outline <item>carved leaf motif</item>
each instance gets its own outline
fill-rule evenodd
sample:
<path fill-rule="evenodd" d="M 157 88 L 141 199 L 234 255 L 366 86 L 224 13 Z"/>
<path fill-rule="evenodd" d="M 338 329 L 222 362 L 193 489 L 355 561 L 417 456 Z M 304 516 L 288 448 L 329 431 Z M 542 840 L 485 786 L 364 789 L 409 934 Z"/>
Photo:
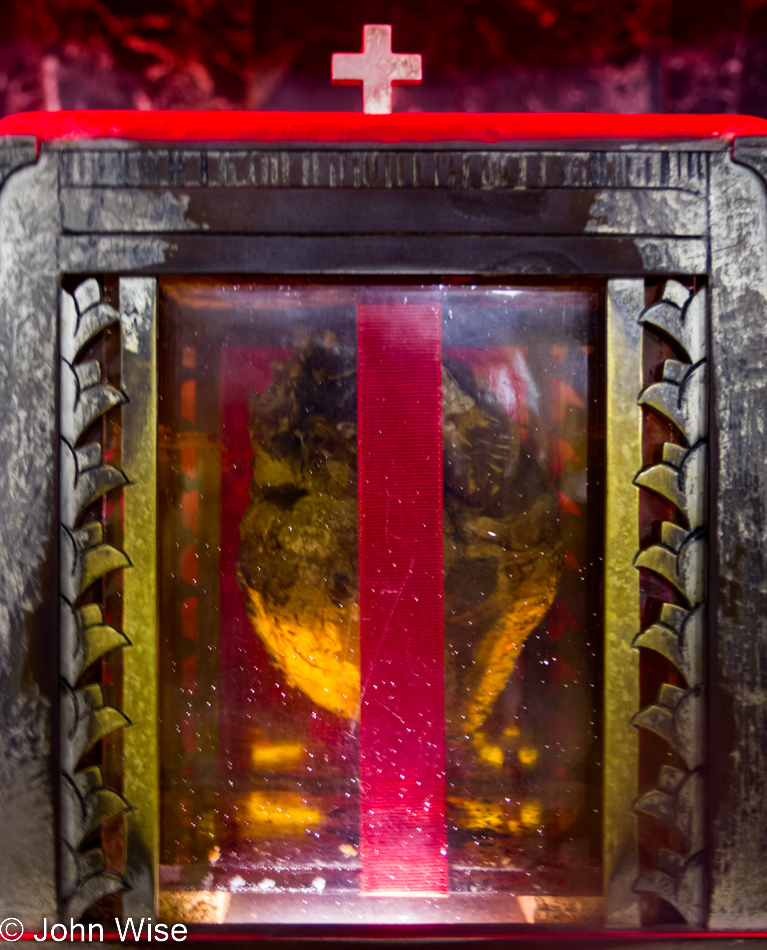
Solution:
<path fill-rule="evenodd" d="M 90 830 L 103 821 L 115 815 L 128 810 L 129 806 L 123 797 L 113 790 L 105 787 L 95 791 L 91 797 L 93 800 L 93 806 L 90 815 Z"/>
<path fill-rule="evenodd" d="M 76 849 L 69 845 L 68 827 L 62 826 L 62 838 L 64 846 L 61 850 L 60 880 L 62 893 L 69 896 L 75 892 L 80 881 L 80 869 Z M 64 784 L 62 794 L 62 807 L 66 812 L 68 804 L 67 788 Z M 102 867 L 103 865 L 103 852 L 102 854 Z"/>
<path fill-rule="evenodd" d="M 62 597 L 61 609 L 62 677 L 72 688 L 86 668 L 113 649 L 129 645 L 129 640 L 122 632 L 104 622 L 100 607 L 95 604 L 88 604 L 76 610 L 73 606 Z"/>
<path fill-rule="evenodd" d="M 674 801 L 673 796 L 666 794 L 658 789 L 654 789 L 639 798 L 634 805 L 634 810 L 647 814 L 658 819 L 668 826 L 673 828 L 675 823 L 674 810 Z"/>
<path fill-rule="evenodd" d="M 107 544 L 98 544 L 88 549 L 83 553 L 81 561 L 80 594 L 84 592 L 95 580 L 115 569 L 131 567 L 130 560 L 125 553 Z"/>
<path fill-rule="evenodd" d="M 668 580 L 691 605 L 700 604 L 704 598 L 704 584 L 706 557 L 706 544 L 704 534 L 698 529 L 688 532 L 669 522 L 663 522 L 661 543 L 653 545 L 638 553 L 634 561 L 635 567 L 651 570 Z"/>
<path fill-rule="evenodd" d="M 83 670 L 102 657 L 108 652 L 116 648 L 131 645 L 125 634 L 112 626 L 102 622 L 89 625 L 85 629 L 86 644 L 82 664 Z"/>
<path fill-rule="evenodd" d="M 113 872 L 106 871 L 105 859 L 102 849 L 92 849 L 79 853 L 65 842 L 62 852 L 62 866 L 61 871 L 62 891 L 64 896 L 62 919 L 78 919 L 93 901 L 124 888 L 124 879 Z"/>
<path fill-rule="evenodd" d="M 102 868 L 81 881 L 69 898 L 65 900 L 63 915 L 64 919 L 78 920 L 93 903 L 110 894 L 125 890 L 125 880 L 119 875 L 111 871 L 107 871 Z"/>
<path fill-rule="evenodd" d="M 104 303 L 99 282 L 91 278 L 80 284 L 72 294 L 61 293 L 61 441 L 60 574 L 62 657 L 62 852 L 61 867 L 64 917 L 78 918 L 93 901 L 124 888 L 124 878 L 105 870 L 104 855 L 98 848 L 79 855 L 78 849 L 85 836 L 102 821 L 129 808 L 122 796 L 104 786 L 101 771 L 96 767 L 75 771 L 82 754 L 100 739 L 129 722 L 121 711 L 105 704 L 101 687 L 95 683 L 77 691 L 74 687 L 84 669 L 107 652 L 129 642 L 124 634 L 104 622 L 100 608 L 93 603 L 77 608 L 77 600 L 93 582 L 112 570 L 131 566 L 126 554 L 103 542 L 102 526 L 96 522 L 75 528 L 82 511 L 107 492 L 128 482 L 124 473 L 112 466 L 103 464 L 100 444 L 75 445 L 86 429 L 107 410 L 126 401 L 124 394 L 102 380 L 101 366 L 95 361 L 75 362 L 79 353 L 102 329 L 119 321 L 118 311 Z"/>
<path fill-rule="evenodd" d="M 637 727 L 649 729 L 666 740 L 682 758 L 689 769 L 694 769 L 702 764 L 703 758 L 702 725 L 704 710 L 700 688 L 683 690 L 665 683 L 661 689 L 658 703 L 647 707 L 636 714 L 631 723 Z"/>
<path fill-rule="evenodd" d="M 639 798 L 635 804 L 635 809 L 658 819 L 672 829 L 682 841 L 687 853 L 693 853 L 703 848 L 703 800 L 704 786 L 701 770 L 689 772 L 667 766 L 662 769 L 658 788 L 652 790 Z M 666 852 L 667 858 L 675 852 Z M 678 859 L 683 862 L 683 856 L 677 855 Z"/>
<path fill-rule="evenodd" d="M 678 668 L 691 688 L 702 685 L 704 677 L 705 615 L 702 604 L 690 610 L 669 604 L 664 604 L 658 621 L 637 635 L 633 642 L 633 646 L 651 649 L 661 654 Z"/>
<path fill-rule="evenodd" d="M 684 916 L 688 923 L 694 926 L 701 926 L 705 923 L 704 890 L 704 856 L 701 851 L 686 859 L 678 875 L 672 875 L 658 869 L 641 876 L 634 885 L 634 891 L 638 893 L 653 893 L 665 900 L 673 906 Z"/>
<path fill-rule="evenodd" d="M 684 842 L 688 853 L 694 853 L 702 849 L 704 845 L 704 804 L 705 784 L 702 770 L 698 769 L 688 774 L 677 791 L 676 800 L 676 811 L 677 819 L 676 830 Z"/>
<path fill-rule="evenodd" d="M 683 854 L 660 848 L 655 870 L 638 878 L 634 891 L 655 893 L 676 908 L 692 926 L 704 923 L 705 895 L 703 884 L 703 826 L 704 808 L 701 766 L 703 755 L 705 616 L 704 612 L 706 547 L 705 541 L 707 450 L 707 366 L 706 361 L 707 313 L 705 289 L 693 294 L 679 282 L 667 281 L 661 303 L 648 309 L 639 320 L 672 338 L 680 348 L 682 358 L 664 362 L 662 381 L 647 387 L 637 399 L 673 423 L 690 447 L 665 442 L 661 461 L 639 473 L 633 482 L 671 502 L 687 523 L 688 530 L 670 521 L 662 522 L 660 542 L 636 554 L 635 566 L 653 571 L 665 579 L 692 605 L 690 609 L 668 603 L 663 605 L 659 619 L 634 637 L 633 646 L 654 650 L 668 659 L 685 676 L 689 689 L 663 684 L 657 703 L 638 712 L 631 721 L 636 727 L 650 729 L 665 739 L 682 758 L 688 770 L 663 767 L 656 787 L 638 799 L 634 809 L 657 818 L 675 831 L 687 853 Z"/>
<path fill-rule="evenodd" d="M 101 381 L 100 374 L 98 379 L 92 379 L 93 372 L 89 367 L 88 372 L 78 373 L 79 366 L 73 369 L 69 364 L 64 363 L 62 369 L 62 408 L 67 411 L 62 413 L 62 436 L 70 445 L 74 445 L 90 425 L 101 415 L 113 407 L 124 403 L 126 399 L 124 394 L 109 384 Z"/>
<path fill-rule="evenodd" d="M 64 811 L 66 819 L 65 837 L 71 847 L 77 848 L 85 836 L 95 827 L 104 820 L 128 809 L 128 805 L 124 798 L 116 792 L 104 786 L 101 771 L 96 765 L 76 773 L 73 780 L 68 774 L 63 777 L 63 790 L 69 806 Z"/>
<path fill-rule="evenodd" d="M 86 751 L 102 738 L 117 729 L 130 724 L 128 720 L 122 712 L 114 707 L 105 705 L 92 711 L 87 721 L 87 742 L 84 751 Z"/>
<path fill-rule="evenodd" d="M 79 284 L 75 289 L 72 295 L 76 305 L 78 314 L 81 314 L 102 301 L 102 295 L 100 285 L 97 279 L 93 278 L 88 278 Z"/>
<path fill-rule="evenodd" d="M 665 282 L 661 296 L 662 300 L 676 305 L 679 309 L 683 308 L 689 299 L 690 295 L 690 289 L 679 281 L 671 279 Z"/>
<path fill-rule="evenodd" d="M 61 346 L 62 356 L 65 362 L 72 365 L 80 352 L 99 332 L 111 325 L 119 322 L 119 314 L 114 308 L 104 303 L 99 283 L 92 278 L 85 281 L 77 287 L 73 295 L 61 293 Z"/>
<path fill-rule="evenodd" d="M 668 281 L 664 287 L 663 298 L 660 303 L 648 309 L 641 317 L 641 322 L 661 330 L 673 338 L 683 349 L 690 363 L 694 364 L 706 358 L 706 291 L 703 287 L 693 295 L 681 284 L 675 281 Z"/>
<path fill-rule="evenodd" d="M 667 457 L 673 457 L 674 453 L 664 453 L 663 461 L 640 472 L 635 479 L 635 484 L 653 491 L 669 501 L 685 516 L 691 529 L 701 527 L 704 522 L 706 483 L 707 446 L 705 442 L 700 442 L 683 454 L 680 465 L 667 461 Z M 680 448 L 670 443 L 666 443 L 665 447 Z"/>
<path fill-rule="evenodd" d="M 680 432 L 691 447 L 703 439 L 707 433 L 706 393 L 707 389 L 707 364 L 703 362 L 692 365 L 680 380 L 677 367 L 687 365 L 668 360 L 664 367 L 664 377 L 662 381 L 649 385 L 639 396 L 639 405 L 647 405 L 671 422 Z"/>
<path fill-rule="evenodd" d="M 63 438 L 61 456 L 61 484 L 62 488 L 61 511 L 62 522 L 69 528 L 73 528 L 80 512 L 106 493 L 127 483 L 126 475 L 114 466 L 101 464 L 101 447 L 97 444 L 93 443 L 74 449 L 67 440 Z"/>
<path fill-rule="evenodd" d="M 81 595 L 95 580 L 114 569 L 130 567 L 130 561 L 127 555 L 110 545 L 102 543 L 102 529 L 100 524 L 94 522 L 72 531 L 62 524 L 61 529 L 61 593 L 70 604 L 74 604 Z"/>
<path fill-rule="evenodd" d="M 72 775 L 81 756 L 99 740 L 111 732 L 129 723 L 126 717 L 118 709 L 105 705 L 101 685 L 91 684 L 78 690 L 73 690 L 64 683 L 65 700 L 62 707 L 62 729 L 67 740 L 62 751 L 62 770 Z"/>
<path fill-rule="evenodd" d="M 124 394 L 107 383 L 101 382 L 100 378 L 92 383 L 89 375 L 84 374 L 79 377 L 75 369 L 68 362 L 62 362 L 61 383 L 61 428 L 62 438 L 73 447 L 85 430 L 102 414 L 114 406 L 124 403 L 126 399 Z"/>

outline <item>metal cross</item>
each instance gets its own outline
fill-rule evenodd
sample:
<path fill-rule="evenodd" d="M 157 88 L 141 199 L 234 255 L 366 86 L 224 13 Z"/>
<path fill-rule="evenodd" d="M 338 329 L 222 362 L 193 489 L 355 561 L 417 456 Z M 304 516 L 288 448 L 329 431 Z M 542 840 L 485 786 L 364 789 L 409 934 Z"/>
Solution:
<path fill-rule="evenodd" d="M 392 110 L 392 84 L 415 84 L 421 82 L 422 76 L 421 56 L 417 54 L 393 54 L 391 48 L 392 25 L 364 25 L 363 30 L 363 53 L 333 53 L 331 71 L 332 83 L 348 85 L 363 83 L 363 112 L 369 114 L 390 114 Z"/>

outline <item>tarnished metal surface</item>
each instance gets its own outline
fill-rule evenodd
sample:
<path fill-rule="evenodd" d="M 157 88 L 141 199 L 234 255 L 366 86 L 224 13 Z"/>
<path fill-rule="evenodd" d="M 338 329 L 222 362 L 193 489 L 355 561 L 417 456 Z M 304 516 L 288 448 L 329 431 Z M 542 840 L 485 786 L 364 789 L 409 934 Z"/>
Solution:
<path fill-rule="evenodd" d="M 601 234 L 685 237 L 701 237 L 707 234 L 707 206 L 705 196 L 684 190 L 571 188 L 452 188 L 448 194 L 434 188 L 349 188 L 340 202 L 337 189 L 294 187 L 277 189 L 176 187 L 163 189 L 128 187 L 65 187 L 60 194 L 65 233 L 123 233 L 128 218 L 136 222 L 135 229 L 141 233 L 198 232 L 284 234 L 293 231 L 306 234 L 363 234 L 371 232 L 371 223 L 377 231 L 438 234 L 469 230 L 475 234 Z"/>
<path fill-rule="evenodd" d="M 631 808 L 638 792 L 639 740 L 629 723 L 639 704 L 639 658 L 631 643 L 640 625 L 639 575 L 632 566 L 639 541 L 639 492 L 633 481 L 642 460 L 642 423 L 636 398 L 642 383 L 641 342 L 642 332 L 639 320 L 645 301 L 645 280 L 608 281 L 607 304 L 606 504 L 604 607 L 605 611 L 604 679 L 605 683 L 603 849 L 606 920 L 609 926 L 629 928 L 639 926 L 639 902 L 632 889 L 638 873 L 637 822 Z"/>
<path fill-rule="evenodd" d="M 185 187 L 204 188 L 336 188 L 340 190 L 378 188 L 397 189 L 492 190 L 517 189 L 665 189 L 707 196 L 709 148 L 722 149 L 724 143 L 689 144 L 685 151 L 646 145 L 646 152 L 628 146 L 619 150 L 570 151 L 515 149 L 457 151 L 452 149 L 309 149 L 251 148 L 247 149 L 134 147 L 106 148 L 86 143 L 61 148 L 61 183 L 63 187 L 134 188 Z"/>
<path fill-rule="evenodd" d="M 127 273 L 140 273 L 151 272 L 164 263 L 168 249 L 172 246 L 168 241 L 155 237 L 146 237 L 139 239 L 132 237 L 120 237 L 105 241 L 92 236 L 71 241 L 62 237 L 59 246 L 59 264 L 64 273 L 81 274 L 118 272 Z"/>
<path fill-rule="evenodd" d="M 0 186 L 14 172 L 27 165 L 35 164 L 37 157 L 37 143 L 34 137 L 21 136 L 19 137 L 10 137 L 3 139 L 0 149 Z"/>
<path fill-rule="evenodd" d="M 709 253 L 705 238 L 656 238 L 603 235 L 549 235 L 519 236 L 442 234 L 417 236 L 389 233 L 347 237 L 335 235 L 307 236 L 218 234 L 214 242 L 205 234 L 179 234 L 162 238 L 154 235 L 120 236 L 65 236 L 60 239 L 60 263 L 69 273 L 129 272 L 147 274 L 178 273 L 343 274 L 398 274 L 403 275 L 476 274 L 549 276 L 576 275 L 633 276 L 638 273 L 672 274 L 704 272 Z"/>
<path fill-rule="evenodd" d="M 0 830 L 0 919 L 12 914 L 31 927 L 56 914 L 56 832 L 54 818 L 58 782 L 54 706 L 58 702 L 56 625 L 57 601 L 57 519 L 55 514 L 56 348 L 57 275 L 55 238 L 58 231 L 57 159 L 43 156 L 38 165 L 15 172 L 0 190 L 0 434 Z M 0 166 L 7 175 L 17 164 L 35 160 L 28 142 L 20 150 L 13 141 L 0 145 Z"/>
<path fill-rule="evenodd" d="M 711 744 L 714 756 L 710 768 L 712 865 L 710 927 L 763 929 L 767 924 L 767 658 L 767 570 L 765 566 L 765 539 L 767 535 L 767 433 L 764 426 L 767 407 L 767 206 L 764 183 L 749 169 L 734 165 L 724 156 L 711 159 L 711 363 L 714 371 L 712 412 L 716 423 L 712 456 L 714 574 L 711 647 Z M 744 154 L 736 148 L 736 158 L 755 165 L 753 141 Z M 767 142 L 762 142 L 762 156 L 767 152 Z"/>

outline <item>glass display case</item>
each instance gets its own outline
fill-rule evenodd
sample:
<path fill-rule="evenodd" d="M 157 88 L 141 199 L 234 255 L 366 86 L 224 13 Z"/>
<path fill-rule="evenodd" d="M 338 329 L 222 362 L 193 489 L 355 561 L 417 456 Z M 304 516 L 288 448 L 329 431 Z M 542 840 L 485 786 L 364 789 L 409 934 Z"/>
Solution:
<path fill-rule="evenodd" d="M 281 920 L 287 906 L 309 920 L 377 920 L 396 914 L 387 903 L 353 900 L 361 893 L 417 890 L 443 897 L 427 913 L 432 919 L 502 920 L 510 912 L 507 894 L 545 892 L 594 897 L 600 893 L 601 801 L 600 731 L 602 531 L 598 495 L 603 464 L 602 295 L 599 285 L 397 284 L 176 279 L 160 283 L 159 493 L 161 890 L 222 890 L 233 895 L 227 920 Z M 399 633 L 392 656 L 382 656 L 377 623 L 360 608 L 374 593 L 370 567 L 362 580 L 359 561 L 372 558 L 359 529 L 370 494 L 359 493 L 360 465 L 368 482 L 408 435 L 397 430 L 425 422 L 398 409 L 385 442 L 358 461 L 358 432 L 381 399 L 358 368 L 357 343 L 373 307 L 401 347 L 418 348 L 421 334 L 437 333 L 432 399 L 439 402 L 441 438 L 431 461 L 440 538 L 435 563 L 445 579 L 427 607 L 435 641 L 419 653 L 413 629 Z M 402 757 L 405 771 L 426 765 L 419 805 L 432 823 L 428 840 L 415 843 L 384 814 L 390 849 L 409 864 L 409 888 L 382 868 L 385 860 L 362 829 L 383 767 L 360 773 L 366 724 L 393 757 L 404 734 L 421 733 Z M 379 671 L 401 651 L 415 670 L 404 691 L 423 689 L 424 653 L 436 654 L 434 697 L 420 692 L 389 721 L 363 695 L 390 685 L 409 670 Z M 418 542 L 419 526 L 387 510 L 382 531 L 399 533 L 404 552 Z M 421 381 L 413 365 L 403 387 L 406 401 L 419 400 Z M 386 506 L 408 503 L 387 483 Z M 378 342 L 366 359 L 387 358 Z"/>
<path fill-rule="evenodd" d="M 739 117 L 568 118 L 389 116 L 118 116 L 93 113 L 0 122 L 0 404 L 1 554 L 0 703 L 0 911 L 36 931 L 55 920 L 183 922 L 198 939 L 500 935 L 612 934 L 616 941 L 672 931 L 688 940 L 758 930 L 767 918 L 763 722 L 764 451 L 762 378 L 767 361 L 767 210 L 763 126 Z"/>

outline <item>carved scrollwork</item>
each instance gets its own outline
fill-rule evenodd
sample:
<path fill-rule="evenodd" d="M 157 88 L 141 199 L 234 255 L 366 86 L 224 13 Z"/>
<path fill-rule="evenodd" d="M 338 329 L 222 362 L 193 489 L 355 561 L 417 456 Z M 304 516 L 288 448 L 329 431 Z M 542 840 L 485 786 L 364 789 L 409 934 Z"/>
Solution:
<path fill-rule="evenodd" d="M 93 744 L 128 722 L 122 711 L 106 704 L 100 684 L 77 686 L 83 671 L 109 651 L 129 644 L 125 635 L 105 622 L 97 603 L 78 604 L 88 587 L 111 571 L 130 566 L 128 555 L 104 542 L 101 523 L 78 524 L 81 514 L 103 494 L 127 483 L 122 471 L 102 461 L 102 448 L 98 443 L 76 444 L 88 427 L 107 410 L 126 401 L 123 393 L 102 380 L 101 366 L 96 360 L 77 361 L 83 349 L 100 331 L 120 320 L 117 311 L 103 301 L 98 281 L 89 278 L 71 293 L 61 292 L 61 401 L 60 604 L 62 683 L 61 745 L 62 789 L 61 811 L 62 831 L 61 875 L 64 918 L 77 918 L 95 900 L 124 888 L 122 877 L 106 869 L 102 849 L 80 850 L 85 837 L 104 820 L 129 808 L 121 794 L 106 787 L 99 766 L 77 767 L 83 755 Z"/>
<path fill-rule="evenodd" d="M 654 572 L 670 584 L 686 606 L 664 603 L 658 620 L 636 635 L 633 646 L 653 650 L 667 659 L 683 676 L 687 687 L 663 683 L 656 703 L 638 712 L 631 722 L 660 736 L 674 749 L 687 768 L 662 767 L 657 786 L 636 800 L 635 810 L 660 820 L 675 833 L 685 850 L 681 853 L 662 848 L 657 855 L 658 867 L 636 880 L 634 891 L 656 894 L 674 906 L 691 925 L 702 925 L 705 919 L 704 892 L 704 830 L 703 825 L 705 593 L 706 533 L 707 412 L 706 289 L 693 293 L 676 281 L 666 282 L 661 302 L 643 312 L 639 322 L 672 339 L 681 352 L 682 359 L 666 360 L 661 381 L 646 387 L 637 400 L 675 425 L 684 444 L 664 443 L 661 462 L 645 469 L 636 476 L 635 485 L 655 493 L 675 507 L 677 518 L 662 523 L 660 541 L 637 553 L 634 566 Z"/>

